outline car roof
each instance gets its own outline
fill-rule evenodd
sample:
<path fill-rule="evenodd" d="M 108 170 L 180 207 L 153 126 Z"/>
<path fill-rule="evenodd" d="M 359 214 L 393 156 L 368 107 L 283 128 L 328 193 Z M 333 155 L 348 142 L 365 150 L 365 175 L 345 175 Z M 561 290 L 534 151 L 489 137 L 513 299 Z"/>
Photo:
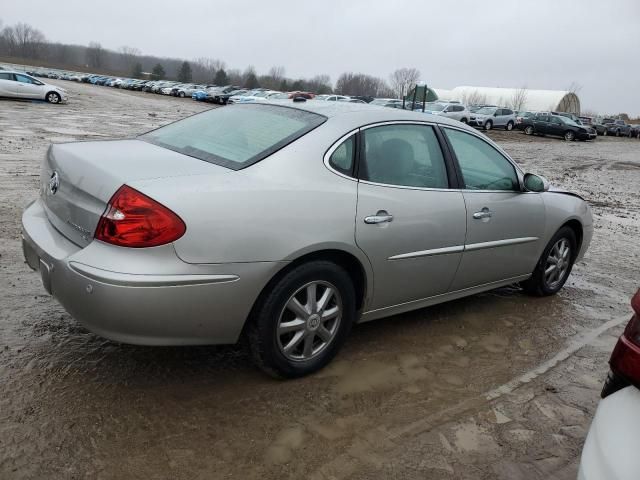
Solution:
<path fill-rule="evenodd" d="M 354 129 L 361 125 L 389 121 L 425 121 L 462 128 L 473 129 L 456 120 L 436 115 L 425 113 L 373 105 L 365 103 L 335 102 L 309 100 L 304 102 L 288 100 L 274 100 L 264 105 L 275 105 L 288 107 L 319 114 L 332 119 L 354 124 Z"/>

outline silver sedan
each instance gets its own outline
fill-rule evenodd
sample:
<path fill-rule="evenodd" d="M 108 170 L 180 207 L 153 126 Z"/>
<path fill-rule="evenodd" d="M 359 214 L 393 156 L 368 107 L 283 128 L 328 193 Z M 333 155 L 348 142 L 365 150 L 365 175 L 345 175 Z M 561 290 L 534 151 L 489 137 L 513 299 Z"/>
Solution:
<path fill-rule="evenodd" d="M 499 147 L 469 127 L 448 118 L 362 104 L 286 100 L 213 109 L 128 140 L 53 144 L 43 162 L 40 197 L 27 207 L 22 217 L 24 253 L 29 265 L 39 271 L 45 288 L 79 321 L 99 335 L 121 342 L 149 345 L 231 344 L 246 336 L 258 366 L 283 378 L 305 375 L 327 365 L 344 343 L 352 324 L 390 316 L 518 282 L 532 295 L 549 295 L 558 292 L 590 243 L 593 227 L 589 206 L 578 195 L 551 189 L 544 178 L 524 171 Z"/>

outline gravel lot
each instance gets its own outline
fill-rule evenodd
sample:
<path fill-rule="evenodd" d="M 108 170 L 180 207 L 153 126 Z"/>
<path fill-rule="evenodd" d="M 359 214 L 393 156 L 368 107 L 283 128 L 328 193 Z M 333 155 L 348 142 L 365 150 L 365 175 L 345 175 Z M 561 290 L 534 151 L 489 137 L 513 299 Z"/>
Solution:
<path fill-rule="evenodd" d="M 57 81 L 71 92 L 70 104 L 61 106 L 0 100 L 0 478 L 195 479 L 215 478 L 270 479 L 574 479 L 579 455 L 606 374 L 608 355 L 630 314 L 629 299 L 640 283 L 640 194 L 640 140 L 603 138 L 587 143 L 526 136 L 514 131 L 489 133 L 526 169 L 546 176 L 555 184 L 583 194 L 593 207 L 597 227 L 586 260 L 577 265 L 564 290 L 554 298 L 530 298 L 516 289 L 504 289 L 356 327 L 340 356 L 323 372 L 297 381 L 277 382 L 256 371 L 241 347 L 155 348 L 121 345 L 98 338 L 81 327 L 43 290 L 39 278 L 23 261 L 20 243 L 20 212 L 37 194 L 38 168 L 49 142 L 129 136 L 209 107 L 193 101 Z"/>

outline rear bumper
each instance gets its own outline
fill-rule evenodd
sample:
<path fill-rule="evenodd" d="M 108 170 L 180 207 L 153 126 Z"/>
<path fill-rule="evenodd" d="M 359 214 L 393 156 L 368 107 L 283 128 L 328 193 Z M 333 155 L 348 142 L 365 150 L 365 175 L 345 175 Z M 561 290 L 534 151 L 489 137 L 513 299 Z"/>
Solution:
<path fill-rule="evenodd" d="M 627 387 L 609 396 L 601 401 L 598 407 L 583 448 L 578 476 L 579 480 L 637 480 L 640 469 L 640 458 L 637 454 L 637 447 L 640 443 L 640 391 L 634 387 Z"/>
<path fill-rule="evenodd" d="M 23 215 L 23 250 L 28 264 L 40 273 L 44 286 L 75 319 L 100 336 L 126 343 L 149 345 L 186 345 L 236 343 L 253 304 L 264 286 L 282 264 L 275 262 L 263 262 L 240 264 L 188 264 L 178 258 L 172 245 L 143 249 L 132 249 L 117 247 L 96 241 L 82 249 L 62 236 L 49 222 L 39 199 L 26 209 Z"/>

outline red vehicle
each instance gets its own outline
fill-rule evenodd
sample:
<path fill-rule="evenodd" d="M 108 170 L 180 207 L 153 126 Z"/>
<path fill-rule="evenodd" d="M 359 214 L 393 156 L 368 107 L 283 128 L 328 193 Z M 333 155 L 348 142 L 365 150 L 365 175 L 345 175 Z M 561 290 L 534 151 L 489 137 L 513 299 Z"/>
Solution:
<path fill-rule="evenodd" d="M 619 339 L 613 352 L 610 361 L 611 370 L 608 376 L 602 391 L 602 397 L 604 398 L 620 389 L 630 385 L 640 388 L 640 290 L 638 290 L 632 299 L 631 304 L 635 314 L 631 319 L 622 335 Z"/>
<path fill-rule="evenodd" d="M 634 313 L 617 343 L 609 361 L 611 369 L 602 391 L 602 397 L 593 420 L 583 448 L 578 476 L 578 480 L 638 480 L 640 470 L 640 458 L 637 454 L 637 448 L 640 443 L 640 289 L 631 300 Z"/>

